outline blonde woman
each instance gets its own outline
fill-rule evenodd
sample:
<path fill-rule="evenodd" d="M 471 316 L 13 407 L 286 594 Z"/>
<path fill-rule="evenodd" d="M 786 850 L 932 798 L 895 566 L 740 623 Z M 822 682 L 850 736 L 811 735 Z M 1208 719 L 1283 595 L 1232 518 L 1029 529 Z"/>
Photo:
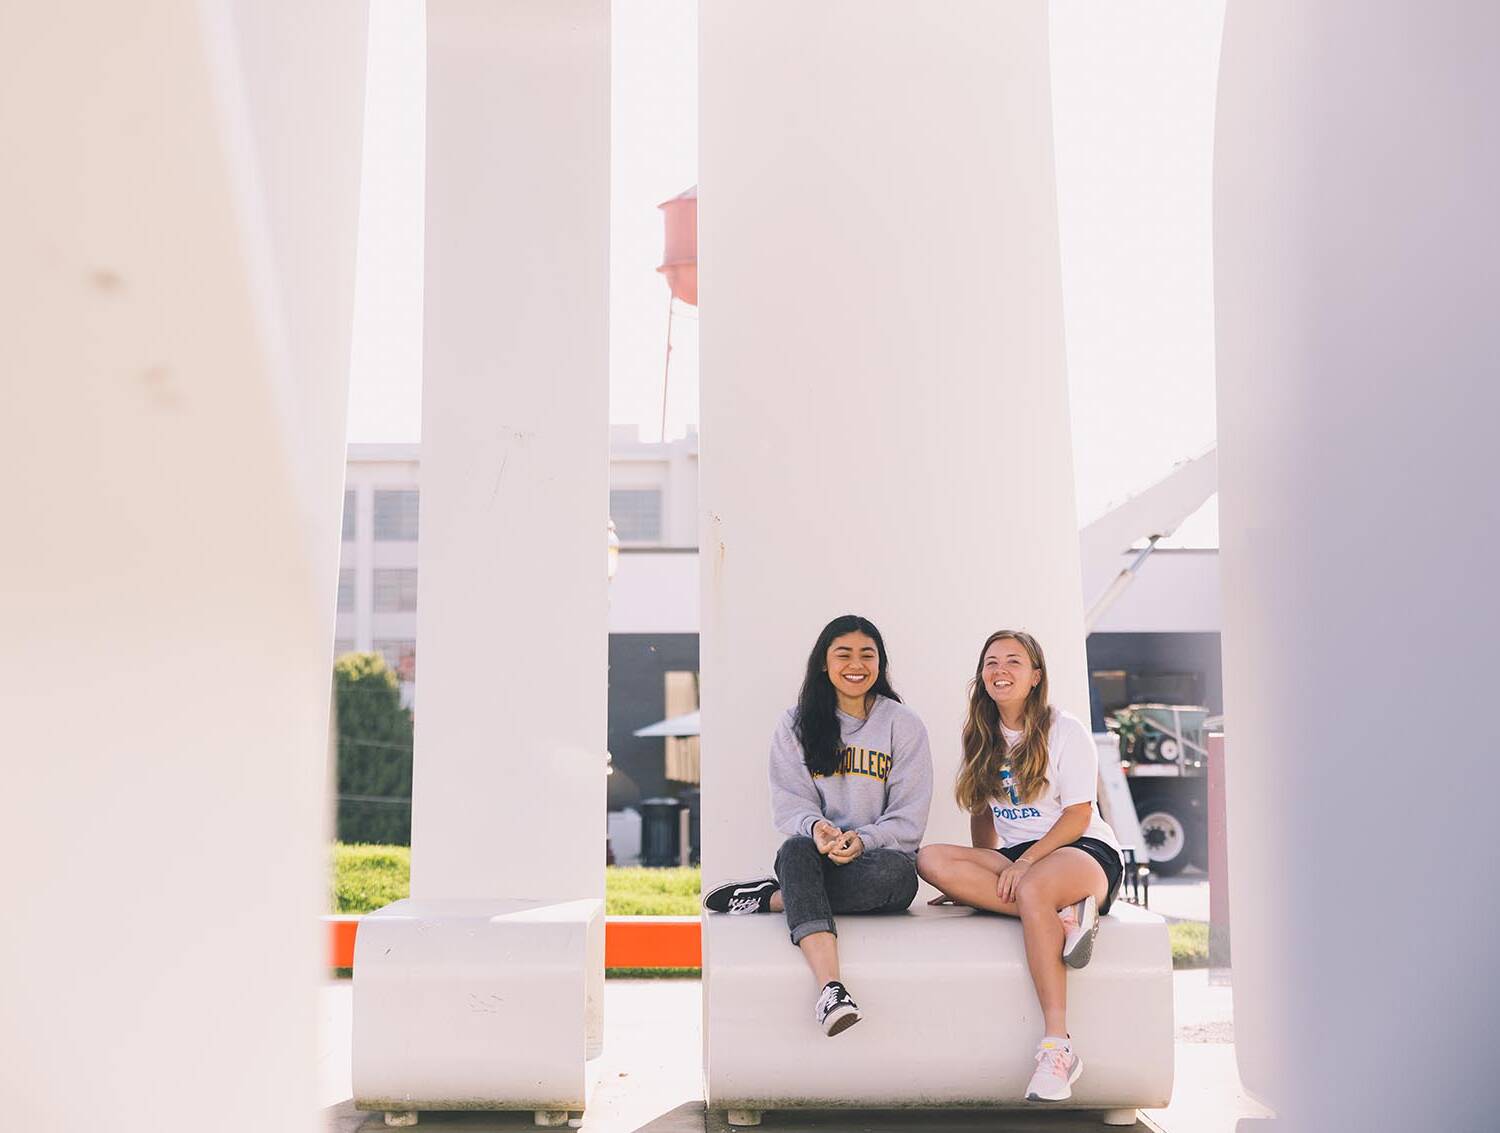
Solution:
<path fill-rule="evenodd" d="M 1049 705 L 1046 665 L 1039 643 L 1025 632 L 1005 630 L 992 634 L 984 643 L 971 687 L 969 710 L 963 733 L 964 758 L 955 789 L 959 805 L 970 813 L 972 846 L 930 845 L 920 849 L 917 866 L 920 876 L 944 894 L 933 903 L 949 901 L 1020 918 L 1028 964 L 1043 1014 L 1045 1031 L 1035 1054 L 1036 1068 L 1025 1093 L 1028 1101 L 1065 1101 L 1083 1068 L 1066 1027 L 1066 967 L 1082 968 L 1090 958 L 1099 917 L 1109 910 L 1124 872 L 1118 841 L 1097 810 L 1097 751 L 1090 731 L 1079 719 Z"/>

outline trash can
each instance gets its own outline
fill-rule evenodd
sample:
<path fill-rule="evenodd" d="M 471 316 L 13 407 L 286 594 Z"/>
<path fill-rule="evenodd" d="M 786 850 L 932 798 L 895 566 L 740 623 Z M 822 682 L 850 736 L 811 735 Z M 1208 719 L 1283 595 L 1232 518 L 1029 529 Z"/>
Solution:
<path fill-rule="evenodd" d="M 639 808 L 642 817 L 641 840 L 641 865 L 651 867 L 677 866 L 679 860 L 679 813 L 681 806 L 678 800 L 670 798 L 654 798 L 640 801 Z"/>
<path fill-rule="evenodd" d="M 689 860 L 692 865 L 700 865 L 700 835 L 701 791 L 697 788 L 690 788 L 679 793 L 679 799 L 689 812 Z"/>

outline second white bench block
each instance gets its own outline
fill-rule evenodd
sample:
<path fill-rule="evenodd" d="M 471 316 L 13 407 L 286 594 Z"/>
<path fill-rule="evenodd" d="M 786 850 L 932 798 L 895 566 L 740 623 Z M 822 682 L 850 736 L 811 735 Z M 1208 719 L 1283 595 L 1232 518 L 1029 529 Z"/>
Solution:
<path fill-rule="evenodd" d="M 919 906 L 905 915 L 838 917 L 842 977 L 865 1016 L 860 1023 L 830 1039 L 812 1017 L 818 990 L 780 915 L 704 916 L 704 1049 L 707 1102 L 711 1109 L 755 1111 L 797 1108 L 871 1108 L 1022 1105 L 1043 1020 L 1026 965 L 1019 920 L 961 909 Z M 1085 1068 L 1065 1108 L 1119 1109 L 1164 1107 L 1171 1098 L 1173 1075 L 1173 992 L 1170 944 L 1163 918 L 1118 902 L 1101 924 L 1089 967 L 1068 973 L 1069 1028 Z"/>
<path fill-rule="evenodd" d="M 486 1109 L 581 1110 L 586 1102 L 586 1061 L 603 1050 L 604 905 L 598 899 L 553 903 L 518 900 L 434 900 L 402 899 L 363 918 L 355 941 L 352 1066 L 354 1099 L 358 1108 L 391 1112 Z"/>

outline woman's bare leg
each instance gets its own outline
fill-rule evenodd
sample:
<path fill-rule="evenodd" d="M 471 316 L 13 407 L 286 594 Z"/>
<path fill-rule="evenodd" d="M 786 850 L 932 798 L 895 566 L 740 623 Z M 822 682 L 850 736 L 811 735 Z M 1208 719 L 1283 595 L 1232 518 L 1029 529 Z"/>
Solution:
<path fill-rule="evenodd" d="M 1066 1036 L 1066 970 L 1061 958 L 1065 930 L 1057 912 L 1092 892 L 1101 904 L 1108 885 L 1101 866 L 1085 852 L 1074 847 L 1062 847 L 1029 869 L 1014 904 L 1002 902 L 994 895 L 998 876 L 1011 863 L 995 851 L 948 845 L 924 846 L 918 857 L 918 874 L 955 901 L 980 909 L 1019 917 L 1022 922 L 1028 965 L 1044 1016 L 1046 1034 Z"/>
<path fill-rule="evenodd" d="M 828 982 L 840 979 L 836 935 L 830 932 L 811 932 L 799 942 L 799 946 L 820 987 L 825 986 Z"/>
<path fill-rule="evenodd" d="M 917 869 L 920 876 L 957 903 L 984 910 L 1019 916 L 1018 905 L 999 901 L 995 893 L 999 873 L 1011 863 L 996 851 L 938 844 L 923 847 L 918 854 Z"/>
<path fill-rule="evenodd" d="M 1058 910 L 1092 893 L 1102 903 L 1107 883 L 1102 868 L 1088 853 L 1065 845 L 1029 869 L 1019 888 L 1017 903 L 1023 928 L 1028 964 L 1044 1018 L 1045 1034 L 1062 1037 L 1067 1035 L 1066 1013 L 1067 991 L 1066 970 L 1061 957 L 1066 930 L 1058 916 Z"/>

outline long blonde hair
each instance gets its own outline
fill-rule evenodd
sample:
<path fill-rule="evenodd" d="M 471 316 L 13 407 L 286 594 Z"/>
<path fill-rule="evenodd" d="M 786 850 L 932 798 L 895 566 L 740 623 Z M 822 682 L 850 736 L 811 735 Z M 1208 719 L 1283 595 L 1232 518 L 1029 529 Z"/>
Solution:
<path fill-rule="evenodd" d="M 1001 768 L 1008 765 L 1017 794 L 1022 803 L 1036 798 L 1047 785 L 1048 734 L 1053 714 L 1049 705 L 1047 672 L 1042 649 L 1034 637 L 1023 631 L 1002 630 L 991 634 L 982 646 L 970 686 L 969 709 L 962 736 L 964 754 L 955 789 L 958 805 L 972 814 L 981 813 L 1000 790 Z M 1021 737 L 1010 750 L 1002 731 L 998 706 L 983 686 L 984 656 L 991 645 L 1000 639 L 1013 639 L 1026 651 L 1031 664 L 1042 676 L 1028 694 L 1023 709 Z"/>

